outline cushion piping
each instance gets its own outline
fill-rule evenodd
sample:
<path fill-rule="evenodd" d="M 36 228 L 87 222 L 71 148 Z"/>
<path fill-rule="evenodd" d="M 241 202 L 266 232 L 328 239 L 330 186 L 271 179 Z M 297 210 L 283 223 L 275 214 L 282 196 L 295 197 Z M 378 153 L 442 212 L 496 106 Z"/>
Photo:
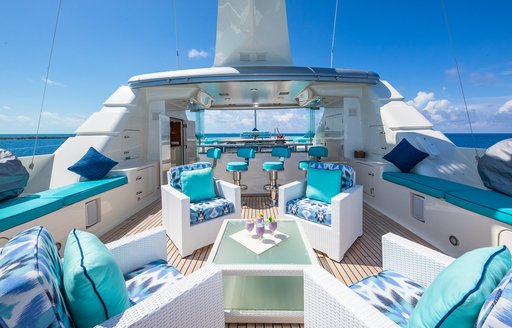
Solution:
<path fill-rule="evenodd" d="M 104 310 L 106 319 L 104 320 L 108 320 L 109 317 L 107 308 L 97 289 L 95 284 L 91 277 L 90 277 L 84 264 L 84 256 L 82 247 L 80 243 L 80 241 L 76 233 L 76 229 L 73 229 L 73 234 L 75 237 L 80 253 L 81 257 L 80 264 L 84 272 L 85 277 L 89 280 L 92 285 L 95 294 L 96 294 L 102 305 Z"/>
<path fill-rule="evenodd" d="M 464 202 L 470 203 L 475 205 L 480 206 L 489 210 L 496 212 L 503 213 L 509 215 L 510 215 L 509 213 L 501 211 L 500 209 L 490 207 L 485 205 L 481 203 L 477 203 L 473 201 L 466 198 L 463 198 L 457 195 L 454 195 L 453 192 L 447 192 L 447 195 L 448 193 L 450 197 L 456 198 Z M 482 188 L 481 190 L 483 190 Z M 494 190 L 493 192 L 495 192 Z M 472 212 L 474 212 L 473 210 Z"/>
<path fill-rule="evenodd" d="M 498 251 L 491 255 L 487 260 L 484 265 L 484 267 L 479 280 L 475 287 L 471 290 L 456 304 L 446 313 L 436 325 L 436 328 L 440 327 L 449 316 L 469 298 L 469 296 L 475 292 L 479 289 L 484 279 L 485 274 L 491 261 L 499 254 L 505 251 L 506 250 L 506 246 L 502 246 L 502 248 Z"/>

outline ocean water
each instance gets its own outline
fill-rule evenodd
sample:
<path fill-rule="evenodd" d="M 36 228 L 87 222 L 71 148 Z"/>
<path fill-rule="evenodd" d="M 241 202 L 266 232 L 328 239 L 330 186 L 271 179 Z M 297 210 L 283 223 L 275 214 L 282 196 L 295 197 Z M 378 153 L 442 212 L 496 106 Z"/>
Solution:
<path fill-rule="evenodd" d="M 460 147 L 468 147 L 487 148 L 500 141 L 505 139 L 512 138 L 512 133 L 506 134 L 494 134 L 490 133 L 474 134 L 473 137 L 469 134 L 453 133 L 446 133 L 446 136 L 456 145 Z M 0 149 L 7 149 L 20 157 L 32 155 L 35 141 L 34 135 L 27 134 L 5 135 L 0 134 Z M 68 137 L 75 136 L 71 134 L 47 134 L 40 135 L 37 142 L 36 155 L 40 155 L 53 153 L 59 146 L 63 144 Z M 240 133 L 220 133 L 218 134 L 204 134 L 209 138 L 238 137 Z M 302 136 L 304 133 L 290 133 L 285 136 Z"/>

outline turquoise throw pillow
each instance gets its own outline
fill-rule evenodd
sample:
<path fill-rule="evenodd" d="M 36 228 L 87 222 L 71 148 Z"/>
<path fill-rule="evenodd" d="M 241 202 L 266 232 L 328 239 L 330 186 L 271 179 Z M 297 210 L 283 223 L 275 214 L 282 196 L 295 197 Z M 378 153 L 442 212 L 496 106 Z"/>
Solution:
<path fill-rule="evenodd" d="M 195 170 L 183 171 L 181 174 L 181 179 L 182 189 L 183 193 L 189 197 L 191 202 L 197 202 L 203 200 L 210 199 L 216 197 L 214 189 L 213 174 L 212 168 L 204 168 Z"/>
<path fill-rule="evenodd" d="M 341 192 L 341 186 L 342 170 L 330 170 L 316 169 L 309 166 L 307 180 L 306 197 L 312 199 L 318 200 L 330 204 L 331 202 L 331 198 L 335 196 Z"/>
<path fill-rule="evenodd" d="M 474 327 L 480 310 L 484 302 L 509 270 L 511 265 L 511 256 L 509 251 L 505 246 L 480 248 L 464 254 L 443 270 L 426 290 L 413 311 L 407 327 Z"/>
<path fill-rule="evenodd" d="M 113 256 L 103 243 L 94 234 L 73 229 L 69 234 L 64 252 L 63 269 L 63 277 L 64 291 L 68 307 L 72 315 L 76 327 L 92 327 L 126 310 L 130 305 L 128 294 L 123 275 Z"/>

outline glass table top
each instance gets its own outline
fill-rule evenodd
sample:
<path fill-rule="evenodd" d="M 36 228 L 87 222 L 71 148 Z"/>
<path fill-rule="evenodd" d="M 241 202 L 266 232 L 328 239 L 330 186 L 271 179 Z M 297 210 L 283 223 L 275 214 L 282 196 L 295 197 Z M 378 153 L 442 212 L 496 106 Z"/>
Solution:
<path fill-rule="evenodd" d="M 256 254 L 230 237 L 233 234 L 241 230 L 245 230 L 245 220 L 228 221 L 221 240 L 213 260 L 214 264 L 275 264 L 306 265 L 312 264 L 312 261 L 305 245 L 297 223 L 293 220 L 287 221 L 278 221 L 278 225 L 277 230 L 288 235 L 288 239 L 280 243 L 259 255 Z M 255 230 L 251 233 L 255 235 Z"/>

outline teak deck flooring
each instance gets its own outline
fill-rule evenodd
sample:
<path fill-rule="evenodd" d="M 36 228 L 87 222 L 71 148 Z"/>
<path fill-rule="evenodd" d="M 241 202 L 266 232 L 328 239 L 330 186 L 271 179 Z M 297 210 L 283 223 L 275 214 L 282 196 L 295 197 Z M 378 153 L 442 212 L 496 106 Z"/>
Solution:
<path fill-rule="evenodd" d="M 316 251 L 320 264 L 328 271 L 344 284 L 349 285 L 366 277 L 382 270 L 382 260 L 381 237 L 386 233 L 391 232 L 430 247 L 432 246 L 411 232 L 376 210 L 365 204 L 363 216 L 363 235 L 351 247 L 341 262 L 336 262 L 328 258 L 324 253 Z M 101 237 L 104 242 L 109 242 L 161 225 L 161 201 L 157 200 L 125 221 L 121 224 Z M 190 256 L 182 258 L 173 243 L 168 239 L 167 244 L 168 262 L 177 268 L 186 276 L 202 267 L 206 262 L 212 247 L 212 244 L 197 250 Z M 255 217 L 257 213 L 261 212 L 267 217 L 271 215 L 278 218 L 278 211 L 276 207 L 269 207 L 265 205 L 266 196 L 243 196 L 246 203 L 242 210 L 242 218 Z M 226 324 L 226 327 L 251 327 L 278 328 L 303 327 L 303 325 L 291 324 Z"/>

